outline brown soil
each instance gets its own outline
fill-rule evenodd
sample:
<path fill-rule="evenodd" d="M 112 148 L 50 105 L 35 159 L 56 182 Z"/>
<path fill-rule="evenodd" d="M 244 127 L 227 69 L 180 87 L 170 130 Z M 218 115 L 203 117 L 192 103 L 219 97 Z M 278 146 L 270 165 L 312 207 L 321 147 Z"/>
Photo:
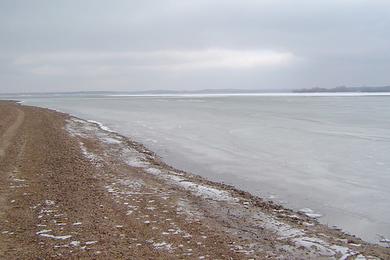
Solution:
<path fill-rule="evenodd" d="M 385 259 L 390 259 L 389 249 L 366 243 L 358 239 L 327 228 L 302 216 L 288 217 L 292 212 L 273 204 L 226 186 L 209 182 L 196 176 L 187 175 L 192 181 L 225 190 L 239 199 L 239 204 L 201 198 L 186 190 L 147 173 L 142 169 L 124 164 L 110 147 L 95 138 L 71 136 L 64 127 L 70 116 L 41 108 L 21 106 L 11 102 L 0 102 L 0 259 L 73 259 L 80 258 L 103 259 L 254 259 L 277 258 L 327 258 L 304 248 L 286 250 L 287 246 L 292 246 L 290 239 L 282 240 L 274 233 L 266 229 L 257 227 L 253 216 L 261 212 L 265 214 L 277 214 L 278 220 L 321 237 L 320 233 L 330 241 L 341 241 L 341 245 L 356 249 L 361 253 Z M 80 143 L 95 154 L 100 155 L 98 159 L 87 158 L 80 148 Z M 170 168 L 154 158 L 155 167 Z M 126 145 L 144 149 L 138 145 L 126 139 Z M 134 187 L 138 182 L 141 186 Z"/>

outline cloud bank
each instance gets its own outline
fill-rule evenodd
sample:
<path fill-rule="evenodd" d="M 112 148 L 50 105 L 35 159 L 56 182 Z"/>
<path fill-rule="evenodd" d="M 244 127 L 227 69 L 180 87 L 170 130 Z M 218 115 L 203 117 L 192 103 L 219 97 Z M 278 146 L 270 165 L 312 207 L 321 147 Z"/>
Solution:
<path fill-rule="evenodd" d="M 14 66 L 28 73 L 43 75 L 54 75 L 92 72 L 95 71 L 100 73 L 111 74 L 124 73 L 131 70 L 149 70 L 166 71 L 167 74 L 171 70 L 209 70 L 228 69 L 232 70 L 259 69 L 271 69 L 291 65 L 299 59 L 293 54 L 288 52 L 281 52 L 266 50 L 255 51 L 245 50 L 213 49 L 206 49 L 204 50 L 162 50 L 156 51 L 126 52 L 111 52 L 107 53 L 97 52 L 86 52 L 44 53 L 17 57 L 13 62 Z"/>
<path fill-rule="evenodd" d="M 0 92 L 31 91 L 118 90 L 230 88 L 281 89 L 320 87 L 375 85 L 390 85 L 390 2 L 379 0 L 342 0 L 320 1 L 244 0 L 240 1 L 226 0 L 186 0 L 146 1 L 118 0 L 109 2 L 101 0 L 61 0 L 57 1 L 43 0 L 30 1 L 12 0 L 2 0 L 0 6 Z"/>

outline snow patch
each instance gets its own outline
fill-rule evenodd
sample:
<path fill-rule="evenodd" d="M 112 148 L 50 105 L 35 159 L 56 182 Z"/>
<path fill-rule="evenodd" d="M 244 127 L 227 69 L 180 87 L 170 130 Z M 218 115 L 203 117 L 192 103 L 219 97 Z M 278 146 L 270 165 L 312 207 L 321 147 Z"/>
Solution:
<path fill-rule="evenodd" d="M 149 164 L 143 161 L 138 158 L 134 157 L 129 157 L 131 158 L 127 158 L 125 162 L 126 162 L 126 164 L 132 167 L 140 168 L 144 167 L 148 165 Z"/>
<path fill-rule="evenodd" d="M 308 208 L 302 208 L 304 209 L 300 209 L 298 212 L 302 213 L 311 218 L 318 218 L 322 217 L 322 215 L 314 212 L 312 209 Z"/>
<path fill-rule="evenodd" d="M 85 244 L 88 245 L 96 244 L 98 241 L 86 241 Z"/>
<path fill-rule="evenodd" d="M 27 181 L 23 179 L 13 178 L 13 181 L 20 182 L 24 182 Z"/>
<path fill-rule="evenodd" d="M 42 234 L 40 234 L 40 236 L 48 238 L 50 238 L 58 240 L 64 240 L 68 239 L 72 237 L 71 235 L 57 236 L 44 233 Z"/>
<path fill-rule="evenodd" d="M 99 122 L 94 120 L 87 120 L 87 122 L 95 124 L 101 129 L 108 132 L 114 133 L 114 131 L 110 129 L 110 128 Z"/>
<path fill-rule="evenodd" d="M 169 244 L 165 242 L 160 242 L 162 243 L 153 243 L 153 245 L 156 249 L 161 250 L 171 251 L 173 248 L 172 244 Z"/>
<path fill-rule="evenodd" d="M 237 203 L 238 199 L 232 197 L 228 192 L 202 184 L 198 184 L 179 176 L 166 173 L 157 168 L 150 167 L 145 169 L 146 172 L 166 180 L 169 181 L 175 185 L 191 191 L 194 195 L 218 201 L 233 201 Z"/>
<path fill-rule="evenodd" d="M 49 206 L 51 206 L 55 205 L 55 202 L 51 200 L 45 200 L 45 204 Z"/>
<path fill-rule="evenodd" d="M 121 179 L 117 181 L 122 185 L 127 187 L 131 189 L 132 190 L 139 190 L 144 186 L 144 182 L 140 179 Z"/>
<path fill-rule="evenodd" d="M 337 257 L 338 259 L 348 259 L 353 256 L 358 256 L 359 253 L 346 247 L 332 244 L 321 239 L 307 235 L 305 231 L 302 229 L 295 228 L 289 225 L 290 224 L 283 223 L 263 213 L 257 213 L 254 217 L 261 220 L 263 227 L 274 232 L 282 239 L 290 239 L 294 243 L 296 247 L 303 247 L 307 250 L 313 252 L 322 256 L 331 257 Z M 336 256 L 343 256 L 339 258 Z"/>
<path fill-rule="evenodd" d="M 100 157 L 95 154 L 88 151 L 84 145 L 84 143 L 80 142 L 79 141 L 81 151 L 84 156 L 84 157 L 93 162 L 97 162 L 101 160 Z"/>
<path fill-rule="evenodd" d="M 42 234 L 47 233 L 53 231 L 48 229 L 46 230 L 42 230 L 35 233 L 39 235 Z"/>
<path fill-rule="evenodd" d="M 71 240 L 70 245 L 76 247 L 80 245 L 80 241 L 72 241 Z"/>
<path fill-rule="evenodd" d="M 162 173 L 161 170 L 160 170 L 156 168 L 148 168 L 144 170 L 146 171 L 146 172 L 154 175 L 158 175 Z"/>
<path fill-rule="evenodd" d="M 140 168 L 147 167 L 149 164 L 146 159 L 145 156 L 134 149 L 126 148 L 125 148 L 121 150 L 120 156 L 123 161 L 128 165 L 132 167 L 136 167 Z"/>
<path fill-rule="evenodd" d="M 122 143 L 122 141 L 115 139 L 111 137 L 105 137 L 103 138 L 100 139 L 105 143 L 110 144 L 118 144 Z"/>

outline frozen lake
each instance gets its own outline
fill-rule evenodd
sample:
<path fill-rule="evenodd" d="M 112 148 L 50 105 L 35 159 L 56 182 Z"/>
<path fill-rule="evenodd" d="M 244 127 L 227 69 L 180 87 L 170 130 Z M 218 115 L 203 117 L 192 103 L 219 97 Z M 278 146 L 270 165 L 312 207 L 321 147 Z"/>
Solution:
<path fill-rule="evenodd" d="M 143 143 L 149 148 L 157 153 L 167 162 L 175 167 L 195 173 L 213 180 L 227 183 L 260 196 L 274 200 L 288 207 L 295 209 L 309 208 L 322 215 L 320 222 L 335 225 L 372 242 L 378 242 L 379 234 L 390 238 L 390 96 L 293 96 L 140 96 L 24 98 L 27 104 L 49 107 L 73 114 L 83 118 L 99 121 L 116 131 Z"/>

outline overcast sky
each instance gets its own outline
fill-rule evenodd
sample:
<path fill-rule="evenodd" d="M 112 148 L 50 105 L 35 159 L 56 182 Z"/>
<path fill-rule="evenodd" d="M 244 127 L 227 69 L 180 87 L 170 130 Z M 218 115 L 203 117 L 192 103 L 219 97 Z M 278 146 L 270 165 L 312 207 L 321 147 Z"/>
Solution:
<path fill-rule="evenodd" d="M 379 85 L 390 85 L 390 0 L 194 0 L 161 0 L 151 1 L 113 0 L 0 0 L 0 92 L 67 91 L 90 90 L 140 90 L 163 89 L 186 90 L 220 88 L 253 89 L 282 89 L 320 87 Z"/>

